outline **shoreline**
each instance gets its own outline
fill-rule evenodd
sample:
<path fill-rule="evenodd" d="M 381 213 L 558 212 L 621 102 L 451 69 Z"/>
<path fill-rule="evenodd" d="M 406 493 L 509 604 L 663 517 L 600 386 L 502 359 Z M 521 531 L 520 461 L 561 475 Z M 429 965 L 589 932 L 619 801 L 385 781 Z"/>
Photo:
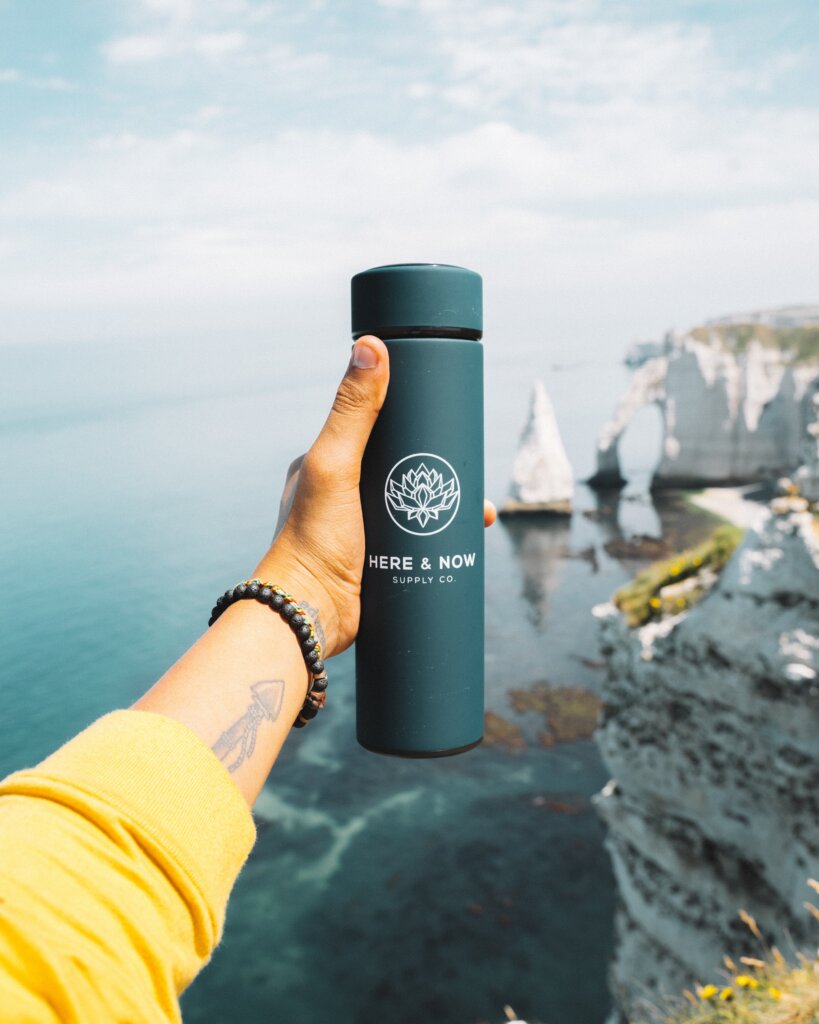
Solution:
<path fill-rule="evenodd" d="M 765 506 L 758 502 L 749 500 L 744 496 L 748 488 L 742 487 L 710 487 L 703 490 L 686 494 L 685 500 L 725 521 L 745 529 L 752 527 L 758 520 Z"/>

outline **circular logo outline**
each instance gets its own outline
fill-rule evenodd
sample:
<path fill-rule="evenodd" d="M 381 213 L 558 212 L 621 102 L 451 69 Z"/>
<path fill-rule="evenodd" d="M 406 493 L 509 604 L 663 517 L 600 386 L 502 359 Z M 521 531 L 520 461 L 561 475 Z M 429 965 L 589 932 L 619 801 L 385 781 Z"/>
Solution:
<path fill-rule="evenodd" d="M 460 480 L 456 471 L 449 461 L 441 456 L 431 452 L 416 452 L 403 457 L 396 462 L 385 477 L 384 494 L 385 505 L 391 520 L 401 530 L 413 536 L 431 536 L 441 532 L 449 527 L 454 520 L 459 510 L 461 493 Z M 388 495 L 388 488 L 394 472 L 401 464 L 411 459 L 425 457 L 433 458 L 446 465 L 452 474 L 456 485 L 457 496 L 452 514 L 447 522 L 436 530 L 426 531 L 417 531 L 409 529 L 398 522 L 393 514 Z"/>

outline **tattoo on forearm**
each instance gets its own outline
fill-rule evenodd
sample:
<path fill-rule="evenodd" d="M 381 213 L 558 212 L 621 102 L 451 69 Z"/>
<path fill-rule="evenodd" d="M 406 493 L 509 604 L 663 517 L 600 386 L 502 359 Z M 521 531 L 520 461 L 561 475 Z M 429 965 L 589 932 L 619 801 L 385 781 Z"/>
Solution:
<path fill-rule="evenodd" d="M 313 622 L 317 636 L 322 648 L 322 652 L 326 654 L 326 640 L 322 624 L 320 618 L 320 613 L 318 609 L 307 602 L 301 601 L 301 605 L 309 614 Z"/>
<path fill-rule="evenodd" d="M 260 680 L 251 686 L 253 698 L 245 713 L 230 726 L 219 738 L 212 748 L 217 757 L 226 764 L 228 771 L 234 772 L 253 754 L 258 727 L 264 719 L 275 721 L 278 717 L 282 706 L 285 684 L 283 680 Z M 226 763 L 238 746 L 239 750 L 232 763 Z"/>

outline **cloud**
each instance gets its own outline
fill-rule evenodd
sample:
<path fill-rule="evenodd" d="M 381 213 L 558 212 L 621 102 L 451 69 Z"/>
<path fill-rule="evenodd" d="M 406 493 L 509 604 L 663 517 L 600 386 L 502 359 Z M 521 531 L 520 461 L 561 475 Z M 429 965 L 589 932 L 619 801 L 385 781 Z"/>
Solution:
<path fill-rule="evenodd" d="M 243 49 L 248 41 L 246 35 L 239 31 L 210 32 L 198 34 L 181 34 L 172 30 L 162 33 L 130 35 L 109 41 L 103 47 L 103 52 L 107 60 L 114 64 L 143 63 L 189 55 L 194 55 L 213 60 L 218 60 Z"/>
<path fill-rule="evenodd" d="M 512 0 L 508 3 L 476 5 L 465 0 L 420 0 L 430 48 L 439 52 L 447 67 L 447 84 L 435 93 L 458 108 L 480 110 L 484 116 L 499 116 L 513 108 L 518 114 L 547 113 L 550 103 L 576 99 L 587 104 L 617 96 L 620 101 L 649 101 L 657 103 L 687 99 L 698 102 L 707 95 L 711 104 L 724 102 L 739 90 L 761 91 L 807 58 L 797 52 L 773 52 L 753 66 L 732 66 L 721 52 L 710 27 L 676 20 L 639 24 L 626 18 L 628 8 L 595 0 Z M 396 6 L 395 0 L 380 0 L 388 6 Z"/>
<path fill-rule="evenodd" d="M 156 83 L 173 58 L 175 81 L 192 95 L 190 110 L 149 133 L 128 123 L 47 161 L 38 175 L 0 190 L 0 287 L 6 336 L 51 331 L 61 312 L 73 312 L 83 329 L 111 334 L 121 322 L 139 334 L 174 329 L 247 329 L 274 318 L 316 316 L 345 300 L 346 276 L 364 266 L 408 258 L 461 262 L 486 272 L 488 305 L 509 330 L 532 330 L 533 317 L 545 316 L 587 340 L 600 330 L 640 333 L 741 307 L 813 298 L 810 268 L 819 261 L 819 121 L 814 107 L 768 103 L 768 90 L 803 57 L 770 47 L 764 61 L 728 62 L 709 26 L 672 21 L 630 24 L 622 8 L 587 0 L 468 4 L 455 0 L 383 3 L 392 52 L 382 54 L 374 38 L 351 61 L 347 44 L 331 49 L 319 35 L 329 12 L 274 16 L 272 7 L 231 0 L 204 3 L 143 0 L 131 29 L 105 44 L 110 74 Z M 238 122 L 249 112 L 257 118 L 251 131 Z"/>
<path fill-rule="evenodd" d="M 12 84 L 29 88 L 62 92 L 75 90 L 76 85 L 68 80 L 58 76 L 39 77 L 25 74 L 14 68 L 0 69 L 0 84 Z"/>
<path fill-rule="evenodd" d="M 412 144 L 367 133 L 284 131 L 270 141 L 241 143 L 212 131 L 187 131 L 154 138 L 125 133 L 102 139 L 81 159 L 5 195 L 0 202 L 0 224 L 15 253 L 0 263 L 0 292 L 10 328 L 20 331 L 20 310 L 51 324 L 56 308 L 79 309 L 112 330 L 105 308 L 125 310 L 130 327 L 170 309 L 186 310 L 188 327 L 229 329 L 249 326 L 260 310 L 297 312 L 312 295 L 366 265 L 399 259 L 437 259 L 474 265 L 486 273 L 489 291 L 505 294 L 510 323 L 512 304 L 531 309 L 550 301 L 567 310 L 596 292 L 602 305 L 665 304 L 669 314 L 681 305 L 674 289 L 712 301 L 704 314 L 756 303 L 741 281 L 751 282 L 765 300 L 809 298 L 810 268 L 819 260 L 819 202 L 808 194 L 819 170 L 819 142 L 799 115 L 776 122 L 761 115 L 756 125 L 737 126 L 727 139 L 684 152 L 675 136 L 648 142 L 657 125 L 642 123 L 636 136 L 580 134 L 562 147 L 498 121 L 438 140 Z M 725 165 L 722 143 L 745 155 L 733 170 Z M 765 159 L 765 142 L 781 152 L 777 160 Z M 786 188 L 795 198 L 776 199 Z"/>

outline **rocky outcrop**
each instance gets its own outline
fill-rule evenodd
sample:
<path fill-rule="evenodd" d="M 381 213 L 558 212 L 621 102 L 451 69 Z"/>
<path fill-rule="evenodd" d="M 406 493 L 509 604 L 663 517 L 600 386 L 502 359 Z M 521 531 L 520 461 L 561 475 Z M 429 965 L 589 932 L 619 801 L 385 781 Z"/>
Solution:
<path fill-rule="evenodd" d="M 514 463 L 508 499 L 500 511 L 501 515 L 534 512 L 544 512 L 563 515 L 571 514 L 574 489 L 574 474 L 559 432 L 553 406 L 542 381 L 538 379 L 534 383 L 528 418 L 521 435 Z"/>
<path fill-rule="evenodd" d="M 751 911 L 768 939 L 789 950 L 808 939 L 806 880 L 819 872 L 819 527 L 803 497 L 778 498 L 740 546 L 710 593 L 688 613 L 631 631 L 611 605 L 598 609 L 609 666 L 596 742 L 614 778 L 596 801 L 608 829 L 608 843 L 619 891 L 615 951 L 611 971 L 612 992 L 624 1020 L 637 1013 L 642 1003 L 716 977 L 724 956 L 754 953 L 753 940 L 737 916 L 739 907 Z"/>
<path fill-rule="evenodd" d="M 815 418 L 808 428 L 808 436 L 805 442 L 804 451 L 805 458 L 804 464 L 798 471 L 795 478 L 795 482 L 799 493 L 810 502 L 819 504 L 819 394 L 815 394 L 813 398 Z"/>
<path fill-rule="evenodd" d="M 812 307 L 745 315 L 743 319 L 727 318 L 683 334 L 669 334 L 657 350 L 665 354 L 631 361 L 638 364 L 629 392 L 599 436 L 596 473 L 590 482 L 601 487 L 623 483 L 618 451 L 619 440 L 637 409 L 655 402 L 661 411 L 664 432 L 661 458 L 653 476 L 653 487 L 693 487 L 773 479 L 798 467 L 811 410 L 811 396 L 819 387 L 819 327 Z"/>

